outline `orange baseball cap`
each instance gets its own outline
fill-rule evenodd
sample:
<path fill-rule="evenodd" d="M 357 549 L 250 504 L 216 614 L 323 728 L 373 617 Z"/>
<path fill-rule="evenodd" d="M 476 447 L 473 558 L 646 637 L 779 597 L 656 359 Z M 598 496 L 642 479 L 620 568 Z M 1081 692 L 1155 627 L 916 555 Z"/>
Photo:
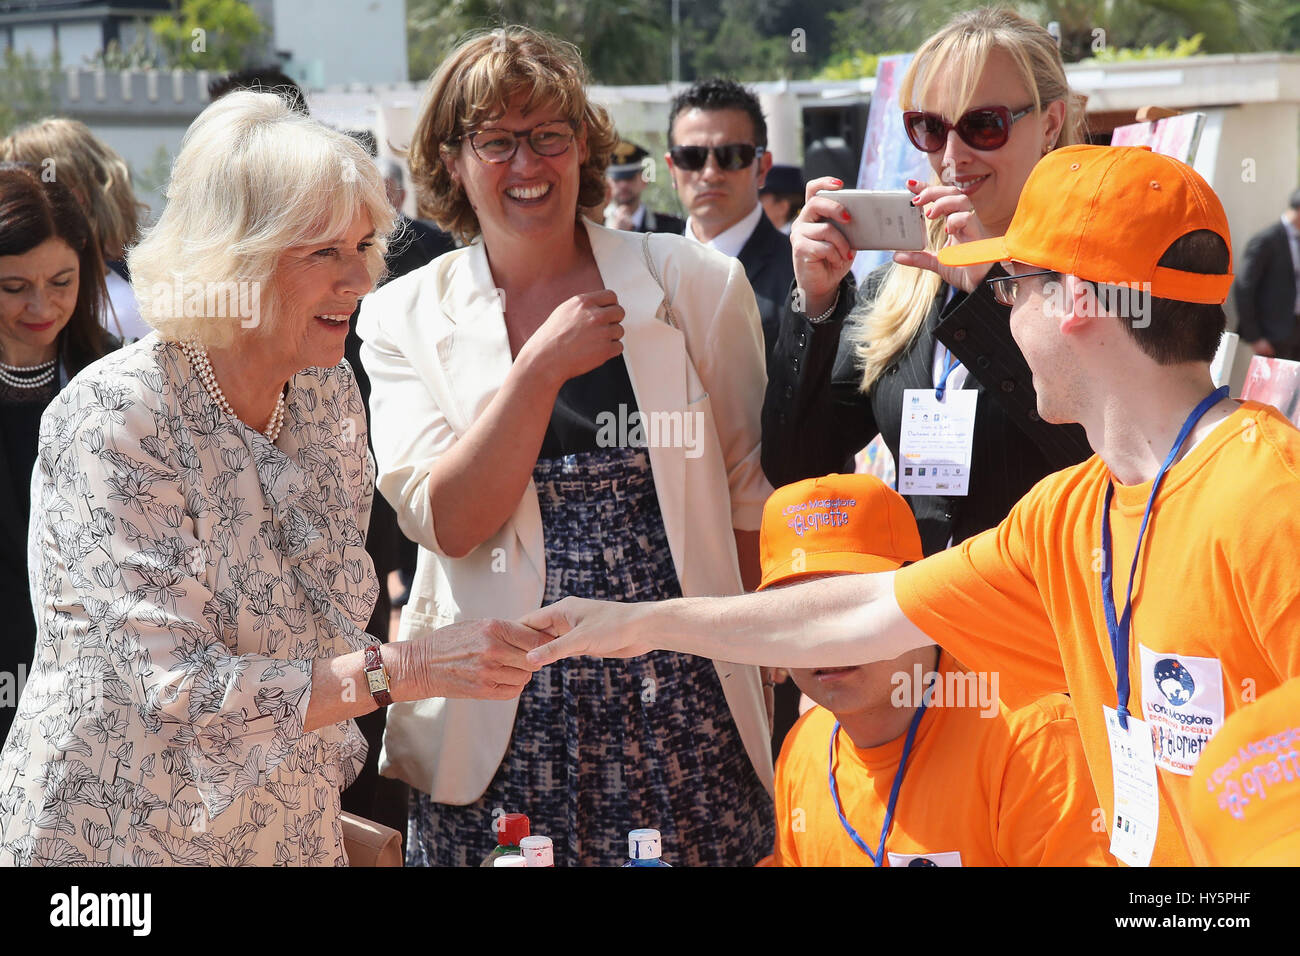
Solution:
<path fill-rule="evenodd" d="M 876 477 L 863 474 L 834 474 L 788 484 L 775 491 L 765 503 L 760 534 L 762 577 L 759 589 L 811 574 L 828 572 L 847 573 L 893 570 L 923 557 L 917 522 L 905 500 Z"/>
<path fill-rule="evenodd" d="M 1193 827 L 1214 865 L 1300 865 L 1300 678 L 1293 678 L 1230 716 L 1203 750 L 1189 784 Z"/>
<path fill-rule="evenodd" d="M 1221 304 L 1226 300 L 1232 280 L 1231 258 L 1227 275 L 1204 275 L 1158 266 L 1158 261 L 1175 240 L 1195 230 L 1211 230 L 1222 237 L 1232 255 L 1229 229 L 1223 207 L 1208 183 L 1190 166 L 1148 148 L 1078 145 L 1052 150 L 1037 163 L 1027 179 L 1010 226 L 1004 236 L 948 246 L 938 251 L 939 262 L 952 267 L 1015 260 L 1095 282 L 1114 284 L 1148 284 L 1147 291 L 1154 297 L 1203 304 Z"/>

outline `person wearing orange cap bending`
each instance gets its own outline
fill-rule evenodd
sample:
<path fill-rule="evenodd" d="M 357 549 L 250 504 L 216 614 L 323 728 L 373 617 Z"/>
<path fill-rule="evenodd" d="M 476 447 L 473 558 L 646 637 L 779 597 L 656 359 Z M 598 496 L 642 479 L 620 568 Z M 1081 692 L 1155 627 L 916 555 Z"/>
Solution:
<path fill-rule="evenodd" d="M 942 269 L 979 269 L 1003 261 L 1009 274 L 992 280 L 1010 309 L 1010 331 L 1029 363 L 1042 419 L 1083 424 L 1095 456 L 1039 481 L 997 527 L 901 570 L 818 582 L 736 599 L 698 599 L 653 605 L 616 605 L 567 599 L 527 617 L 524 622 L 562 636 L 529 654 L 535 665 L 573 654 L 630 655 L 658 647 L 749 664 L 808 667 L 887 659 L 935 641 L 977 671 L 999 671 L 1001 699 L 1014 706 L 1065 687 L 1072 696 L 1084 749 L 1117 858 L 1131 865 L 1205 863 L 1208 855 L 1189 818 L 1189 780 L 1207 743 L 1251 692 L 1261 694 L 1300 674 L 1300 583 L 1288 543 L 1300 539 L 1300 433 L 1271 406 L 1232 401 L 1212 384 L 1209 366 L 1226 321 L 1221 307 L 1232 281 L 1230 236 L 1223 207 L 1205 180 L 1184 163 L 1140 147 L 1073 146 L 1053 151 L 1035 165 L 1005 236 L 944 247 L 937 257 Z"/>
<path fill-rule="evenodd" d="M 1014 712 L 998 701 L 996 675 L 976 676 L 932 644 L 871 665 L 793 669 L 794 682 L 817 704 L 800 718 L 786 739 L 776 766 L 776 866 L 969 866 L 1112 865 L 1103 828 L 1095 826 L 1097 806 L 1069 699 L 1057 692 Z M 803 480 L 777 490 L 765 504 L 760 534 L 763 590 L 826 576 L 895 569 L 923 558 L 917 523 L 905 499 L 871 475 L 853 474 Z"/>

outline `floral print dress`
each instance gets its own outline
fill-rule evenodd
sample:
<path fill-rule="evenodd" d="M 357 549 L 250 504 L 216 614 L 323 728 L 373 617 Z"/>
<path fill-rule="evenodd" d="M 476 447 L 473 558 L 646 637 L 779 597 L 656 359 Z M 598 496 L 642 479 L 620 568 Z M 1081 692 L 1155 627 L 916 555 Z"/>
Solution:
<path fill-rule="evenodd" d="M 275 443 L 216 408 L 180 348 L 154 334 L 89 366 L 57 397 L 43 416 L 32 493 L 29 560 L 37 625 L 36 660 L 0 758 L 0 865 L 345 865 L 338 797 L 362 766 L 366 744 L 351 720 L 304 733 L 314 661 L 358 650 L 375 640 L 363 632 L 380 586 L 363 545 L 375 479 L 361 398 L 349 366 L 301 371 L 289 383 L 284 427 Z"/>

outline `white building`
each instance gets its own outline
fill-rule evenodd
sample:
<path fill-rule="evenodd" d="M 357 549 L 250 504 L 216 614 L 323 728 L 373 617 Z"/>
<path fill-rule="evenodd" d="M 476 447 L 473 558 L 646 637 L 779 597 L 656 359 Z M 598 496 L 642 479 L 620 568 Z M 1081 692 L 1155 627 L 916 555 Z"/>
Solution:
<path fill-rule="evenodd" d="M 332 85 L 394 83 L 407 80 L 406 0 L 247 0 L 265 25 L 264 49 L 253 57 L 263 65 L 275 63 L 306 88 L 321 88 Z M 0 48 L 30 53 L 48 61 L 57 51 L 64 68 L 83 66 L 114 39 L 123 48 L 129 48 L 141 32 L 151 37 L 147 24 L 153 17 L 171 12 L 170 0 L 0 0 Z"/>

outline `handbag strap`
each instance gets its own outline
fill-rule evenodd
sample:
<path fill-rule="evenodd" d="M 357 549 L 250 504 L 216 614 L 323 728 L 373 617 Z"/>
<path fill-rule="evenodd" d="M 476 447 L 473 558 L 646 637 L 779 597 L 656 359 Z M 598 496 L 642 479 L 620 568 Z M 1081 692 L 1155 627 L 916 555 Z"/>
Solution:
<path fill-rule="evenodd" d="M 671 326 L 681 331 L 680 326 L 676 320 L 672 308 L 671 298 L 659 274 L 650 251 L 650 240 L 652 233 L 643 233 L 643 252 L 646 264 L 652 276 L 664 295 L 665 321 Z"/>

